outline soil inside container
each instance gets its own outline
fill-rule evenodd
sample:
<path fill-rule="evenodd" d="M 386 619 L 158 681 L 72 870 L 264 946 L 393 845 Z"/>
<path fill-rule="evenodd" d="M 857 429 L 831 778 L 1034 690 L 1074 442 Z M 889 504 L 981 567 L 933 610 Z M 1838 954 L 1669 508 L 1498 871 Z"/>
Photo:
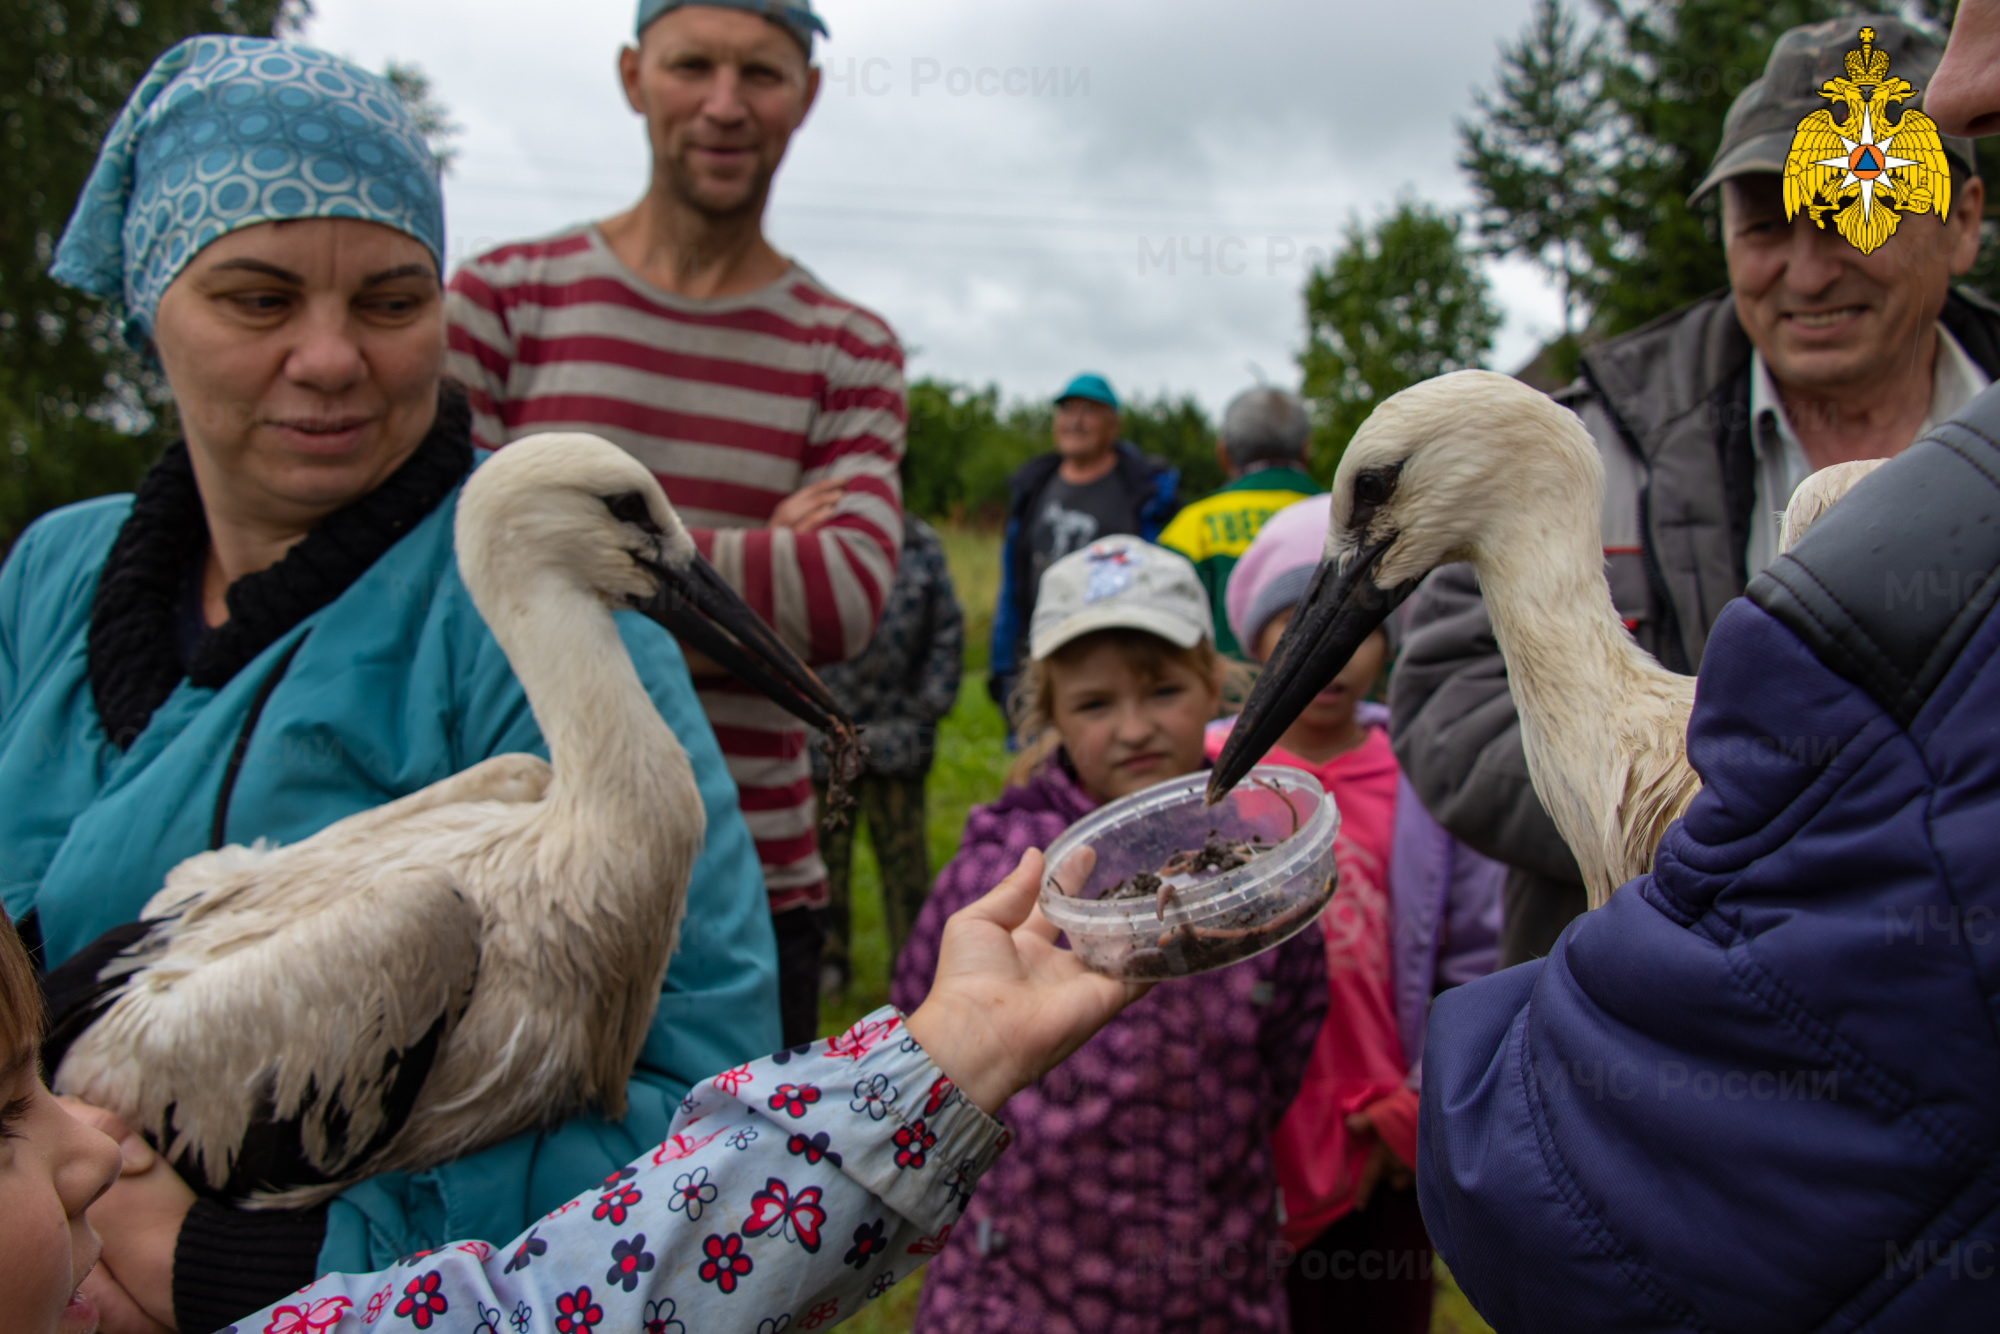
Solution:
<path fill-rule="evenodd" d="M 1304 917 L 1316 910 L 1326 894 L 1293 900 L 1249 905 L 1204 924 L 1181 923 L 1162 931 L 1154 947 L 1137 949 L 1121 966 L 1121 974 L 1135 978 L 1163 978 L 1177 976 L 1245 957 L 1284 937 Z M 1201 846 L 1174 852 L 1154 871 L 1141 871 L 1111 886 L 1099 897 L 1103 901 L 1155 898 L 1156 912 L 1162 922 L 1178 888 L 1168 878 L 1233 871 L 1276 846 L 1256 836 L 1240 840 L 1225 840 L 1212 828 Z"/>
<path fill-rule="evenodd" d="M 1207 871 L 1225 872 L 1245 865 L 1254 857 L 1276 846 L 1255 835 L 1246 840 L 1224 841 L 1216 829 L 1210 829 L 1201 847 L 1174 852 L 1155 872 L 1140 872 L 1110 887 L 1101 897 L 1106 900 L 1148 897 L 1159 892 L 1163 880 L 1174 875 L 1192 875 Z"/>
<path fill-rule="evenodd" d="M 1119 966 L 1119 975 L 1135 979 L 1170 978 L 1231 962 L 1254 954 L 1287 937 L 1303 919 L 1308 918 L 1333 894 L 1336 877 L 1330 875 L 1322 891 L 1287 902 L 1269 902 L 1245 906 L 1200 926 L 1184 922 L 1162 932 L 1154 946 L 1135 949 Z"/>

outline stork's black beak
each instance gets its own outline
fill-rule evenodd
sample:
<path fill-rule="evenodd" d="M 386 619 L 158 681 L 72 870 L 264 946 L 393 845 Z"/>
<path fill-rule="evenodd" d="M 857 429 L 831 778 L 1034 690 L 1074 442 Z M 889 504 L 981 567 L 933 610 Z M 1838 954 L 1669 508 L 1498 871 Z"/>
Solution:
<path fill-rule="evenodd" d="M 853 734 L 854 726 L 821 680 L 742 599 L 698 553 L 683 569 L 642 558 L 642 563 L 657 576 L 657 590 L 652 597 L 633 601 L 636 609 L 813 728 L 832 735 Z"/>
<path fill-rule="evenodd" d="M 1284 734 L 1315 696 L 1333 680 L 1365 640 L 1416 587 L 1417 579 L 1384 590 L 1372 578 L 1376 565 L 1394 539 L 1394 534 L 1356 552 L 1341 570 L 1330 560 L 1321 563 L 1248 699 L 1211 772 L 1205 798 L 1211 805 L 1228 793 Z"/>

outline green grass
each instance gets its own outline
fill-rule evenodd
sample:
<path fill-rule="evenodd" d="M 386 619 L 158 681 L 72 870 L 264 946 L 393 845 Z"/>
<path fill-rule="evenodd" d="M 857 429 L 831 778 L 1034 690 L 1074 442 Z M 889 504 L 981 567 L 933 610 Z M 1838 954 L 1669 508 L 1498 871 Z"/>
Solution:
<path fill-rule="evenodd" d="M 1435 1267 L 1437 1286 L 1430 1334 L 1493 1334 L 1491 1328 L 1483 1321 L 1440 1260 Z"/>
<path fill-rule="evenodd" d="M 959 603 L 965 613 L 966 671 L 983 671 L 987 666 L 991 623 L 999 589 L 1002 530 L 992 527 L 940 523 L 936 525 Z"/>
<path fill-rule="evenodd" d="M 966 675 L 956 705 L 939 728 L 936 756 L 926 787 L 927 842 L 933 879 L 955 852 L 968 810 L 973 805 L 993 800 L 1000 791 L 1009 759 L 1004 747 L 1004 732 L 998 712 L 987 696 L 984 675 Z M 868 828 L 864 822 L 855 840 L 850 886 L 852 926 L 850 987 L 839 1005 L 822 1005 L 821 1032 L 834 1034 L 887 1001 L 890 961 L 882 911 L 880 874 Z"/>
<path fill-rule="evenodd" d="M 1001 716 L 986 694 L 984 667 L 993 604 L 997 593 L 999 532 L 966 526 L 938 525 L 948 564 L 967 622 L 967 671 L 955 708 L 940 724 L 934 765 L 927 783 L 927 836 L 933 878 L 955 852 L 968 809 L 998 796 L 1009 761 Z M 835 1033 L 887 1001 L 890 961 L 882 913 L 879 870 L 865 825 L 856 838 L 851 873 L 851 984 L 840 1004 L 822 1006 L 821 1031 Z M 913 1324 L 922 1277 L 919 1271 L 841 1326 L 854 1334 L 906 1334 Z M 1491 1334 L 1440 1264 L 1432 1334 Z"/>

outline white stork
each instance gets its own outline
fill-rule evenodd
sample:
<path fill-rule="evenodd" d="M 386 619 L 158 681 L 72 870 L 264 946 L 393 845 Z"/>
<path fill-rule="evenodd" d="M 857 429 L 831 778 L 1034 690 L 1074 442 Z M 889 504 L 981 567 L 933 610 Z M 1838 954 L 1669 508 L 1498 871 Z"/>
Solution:
<path fill-rule="evenodd" d="M 1468 560 L 1477 574 L 1521 720 L 1524 751 L 1535 790 L 1578 859 L 1591 907 L 1600 906 L 1617 886 L 1649 869 L 1658 840 L 1701 788 L 1686 756 L 1686 730 L 1697 679 L 1669 672 L 1636 644 L 1615 610 L 1604 575 L 1600 530 L 1604 470 L 1592 439 L 1576 415 L 1510 376 L 1469 369 L 1434 378 L 1388 397 L 1356 431 L 1335 473 L 1325 558 L 1256 685 L 1210 776 L 1210 800 L 1228 791 L 1268 749 L 1370 633 L 1439 565 Z M 1787 516 L 1786 545 L 1875 465 L 1845 465 L 1815 474 Z"/>
<path fill-rule="evenodd" d="M 187 1175 L 224 1195 L 270 1206 L 306 1205 L 376 1172 L 432 1166 L 593 1105 L 617 1118 L 673 951 L 691 868 L 705 837 L 705 810 L 685 752 L 652 703 L 618 635 L 612 608 L 635 605 L 815 726 L 852 736 L 828 692 L 703 561 L 650 472 L 618 448 L 591 435 L 540 435 L 509 445 L 470 477 L 459 500 L 454 541 L 462 579 L 522 685 L 552 758 L 504 754 L 286 847 L 230 847 L 183 861 L 143 911 L 144 935 L 98 973 L 102 991 L 59 1060 L 54 1086 L 115 1112 L 158 1143 Z"/>
<path fill-rule="evenodd" d="M 1790 551 L 1810 528 L 1860 481 L 1882 465 L 1887 459 L 1866 459 L 1830 465 L 1808 476 L 1793 492 L 1782 519 L 1780 553 Z"/>

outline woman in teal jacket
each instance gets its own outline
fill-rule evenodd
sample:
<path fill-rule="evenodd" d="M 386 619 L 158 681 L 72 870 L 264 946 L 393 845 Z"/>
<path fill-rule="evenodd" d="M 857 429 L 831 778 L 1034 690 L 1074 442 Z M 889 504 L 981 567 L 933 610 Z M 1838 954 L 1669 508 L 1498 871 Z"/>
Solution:
<path fill-rule="evenodd" d="M 521 689 L 461 584 L 451 549 L 456 496 L 472 460 L 464 398 L 442 383 L 442 213 L 433 161 L 392 92 L 368 72 L 307 48 L 252 39 L 195 38 L 161 58 L 116 122 L 58 253 L 57 277 L 122 305 L 130 335 L 157 351 L 187 431 L 132 495 L 95 500 L 44 516 L 21 538 L 0 570 L 0 902 L 48 967 L 136 916 L 178 861 L 221 843 L 294 842 L 341 818 L 419 789 L 495 754 L 546 751 Z M 688 751 L 707 810 L 707 844 L 693 872 L 680 941 L 618 1124 L 586 1116 L 425 1172 L 377 1177 L 307 1214 L 239 1213 L 202 1200 L 186 1213 L 165 1263 L 181 1328 L 211 1329 L 330 1270 L 372 1269 L 454 1237 L 507 1237 L 662 1139 L 692 1083 L 778 1046 L 774 947 L 758 864 L 727 772 L 673 639 L 649 620 L 622 612 L 622 637 L 659 710 Z"/>

